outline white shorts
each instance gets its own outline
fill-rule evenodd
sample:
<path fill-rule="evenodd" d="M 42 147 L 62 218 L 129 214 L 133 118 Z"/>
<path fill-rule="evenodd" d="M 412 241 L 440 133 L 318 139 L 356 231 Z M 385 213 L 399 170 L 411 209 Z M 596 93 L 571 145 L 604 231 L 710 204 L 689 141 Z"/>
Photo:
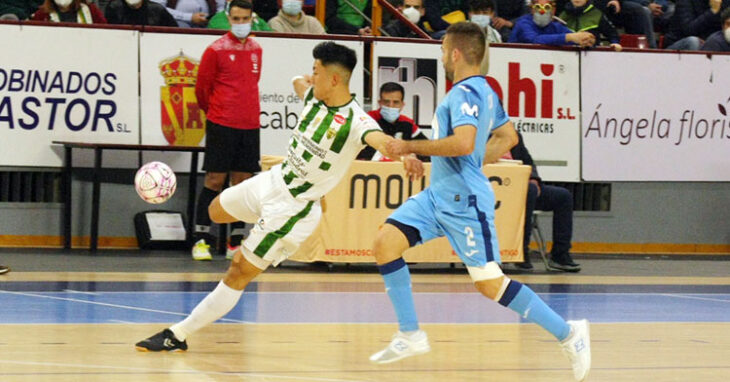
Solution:
<path fill-rule="evenodd" d="M 276 166 L 270 170 L 259 174 L 223 191 L 220 197 L 220 204 L 226 212 L 239 220 L 254 224 L 243 244 L 243 253 L 247 260 L 260 269 L 264 269 L 270 264 L 276 265 L 295 253 L 301 243 L 313 233 L 319 223 L 322 214 L 320 201 L 310 201 L 295 199 L 287 189 L 281 175 L 280 169 Z"/>

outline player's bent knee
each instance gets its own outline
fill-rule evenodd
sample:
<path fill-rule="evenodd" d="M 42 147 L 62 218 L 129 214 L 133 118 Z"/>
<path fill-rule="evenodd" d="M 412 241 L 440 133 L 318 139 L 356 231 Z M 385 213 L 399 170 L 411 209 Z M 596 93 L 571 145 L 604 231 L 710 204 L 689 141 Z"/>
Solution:
<path fill-rule="evenodd" d="M 373 254 L 376 260 L 376 263 L 380 265 L 388 263 L 402 256 L 402 254 L 409 246 L 407 238 L 405 236 L 399 229 L 392 225 L 386 223 L 379 229 L 374 242 L 373 250 Z"/>
<path fill-rule="evenodd" d="M 243 290 L 249 282 L 266 269 L 266 268 L 271 263 L 259 258 L 254 254 L 249 251 L 243 246 L 236 253 L 232 262 L 231 263 L 224 279 L 225 284 L 234 289 Z M 259 260 L 259 262 L 255 263 L 251 261 L 252 256 Z M 248 256 L 243 253 L 248 251 Z"/>
<path fill-rule="evenodd" d="M 490 262 L 481 267 L 474 267 L 468 266 L 467 269 L 477 289 L 486 297 L 496 301 L 500 298 L 509 282 L 509 278 L 505 277 L 499 265 L 495 262 Z"/>

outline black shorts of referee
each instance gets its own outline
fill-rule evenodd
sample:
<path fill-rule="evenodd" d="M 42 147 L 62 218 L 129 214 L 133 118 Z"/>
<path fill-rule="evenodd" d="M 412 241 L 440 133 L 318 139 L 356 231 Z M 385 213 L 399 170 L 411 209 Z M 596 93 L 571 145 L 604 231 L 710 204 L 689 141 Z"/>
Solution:
<path fill-rule="evenodd" d="M 261 171 L 260 164 L 260 129 L 239 129 L 223 126 L 208 120 L 206 123 L 206 141 L 205 154 L 203 168 L 206 172 L 220 173 L 237 172 L 243 172 L 255 174 Z"/>

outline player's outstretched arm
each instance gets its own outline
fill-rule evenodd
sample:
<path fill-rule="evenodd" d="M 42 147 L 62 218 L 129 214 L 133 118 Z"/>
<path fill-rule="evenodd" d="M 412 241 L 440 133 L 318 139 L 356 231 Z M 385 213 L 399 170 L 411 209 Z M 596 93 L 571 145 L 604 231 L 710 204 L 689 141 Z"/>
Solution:
<path fill-rule="evenodd" d="M 312 86 L 312 81 L 310 75 L 299 75 L 301 76 L 296 76 L 292 78 L 292 84 L 295 92 L 300 99 L 304 100 L 305 95 L 307 90 Z"/>
<path fill-rule="evenodd" d="M 484 159 L 484 164 L 496 163 L 503 155 L 518 143 L 518 136 L 511 121 L 510 121 L 495 129 L 492 131 L 491 136 L 487 142 L 486 152 Z"/>
<path fill-rule="evenodd" d="M 413 153 L 418 155 L 452 157 L 468 155 L 472 153 L 474 149 L 477 128 L 472 125 L 464 125 L 454 128 L 454 134 L 444 138 L 435 140 L 411 140 L 407 141 L 399 140 L 394 140 L 388 143 L 388 151 L 393 155 L 399 156 Z"/>
<path fill-rule="evenodd" d="M 385 156 L 395 161 L 402 161 L 407 175 L 410 179 L 415 180 L 420 179 L 423 175 L 424 171 L 422 162 L 413 155 L 395 155 L 388 151 L 389 142 L 397 141 L 394 138 L 380 131 L 374 131 L 367 134 L 364 139 L 367 144 L 377 150 Z"/>

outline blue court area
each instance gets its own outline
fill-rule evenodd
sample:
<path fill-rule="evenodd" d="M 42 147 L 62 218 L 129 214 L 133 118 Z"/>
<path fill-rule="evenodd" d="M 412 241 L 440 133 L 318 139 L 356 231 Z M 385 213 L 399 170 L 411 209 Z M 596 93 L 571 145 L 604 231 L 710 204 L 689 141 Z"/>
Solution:
<path fill-rule="evenodd" d="M 214 287 L 215 283 L 67 282 L 8 282 L 0 284 L 0 297 L 3 307 L 0 311 L 0 324 L 52 323 L 166 323 L 182 320 Z M 704 285 L 538 285 L 531 286 L 543 299 L 561 315 L 569 319 L 586 318 L 595 323 L 646 322 L 730 322 L 730 286 Z M 396 319 L 385 292 L 312 292 L 290 291 L 279 292 L 257 291 L 257 285 L 253 282 L 235 308 L 220 323 L 395 323 Z M 486 299 L 476 292 L 414 293 L 419 320 L 423 323 L 517 323 L 522 321 L 516 314 Z"/>

